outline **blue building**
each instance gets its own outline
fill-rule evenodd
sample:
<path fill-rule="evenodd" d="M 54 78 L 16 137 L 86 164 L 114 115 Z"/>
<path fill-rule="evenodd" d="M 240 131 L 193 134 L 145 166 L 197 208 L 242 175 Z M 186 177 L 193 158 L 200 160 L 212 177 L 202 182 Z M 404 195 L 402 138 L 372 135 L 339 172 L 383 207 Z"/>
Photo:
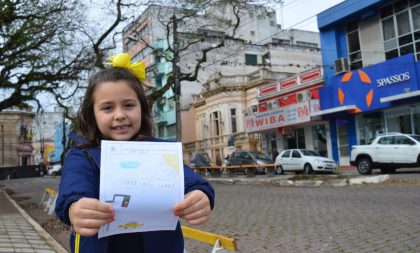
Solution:
<path fill-rule="evenodd" d="M 341 165 L 348 165 L 351 145 L 365 144 L 377 134 L 387 132 L 396 132 L 420 134 L 420 86 L 419 82 L 420 66 L 419 62 L 420 58 L 420 1 L 416 0 L 391 1 L 387 0 L 347 0 L 317 15 L 320 33 L 325 85 L 320 91 L 320 111 L 310 116 L 317 116 L 329 121 L 329 130 L 333 154 L 333 158 Z"/>

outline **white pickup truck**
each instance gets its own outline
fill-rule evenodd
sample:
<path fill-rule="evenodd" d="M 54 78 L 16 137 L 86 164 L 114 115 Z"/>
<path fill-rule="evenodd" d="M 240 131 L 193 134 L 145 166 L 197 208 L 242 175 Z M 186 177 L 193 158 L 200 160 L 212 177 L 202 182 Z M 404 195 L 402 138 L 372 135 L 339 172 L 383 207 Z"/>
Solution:
<path fill-rule="evenodd" d="M 351 165 L 356 166 L 359 173 L 364 175 L 371 174 L 373 169 L 380 168 L 382 173 L 395 173 L 396 169 L 400 168 L 415 167 L 420 167 L 420 135 L 415 135 L 396 133 L 379 134 L 369 145 L 356 145 L 352 147 L 350 161 Z"/>

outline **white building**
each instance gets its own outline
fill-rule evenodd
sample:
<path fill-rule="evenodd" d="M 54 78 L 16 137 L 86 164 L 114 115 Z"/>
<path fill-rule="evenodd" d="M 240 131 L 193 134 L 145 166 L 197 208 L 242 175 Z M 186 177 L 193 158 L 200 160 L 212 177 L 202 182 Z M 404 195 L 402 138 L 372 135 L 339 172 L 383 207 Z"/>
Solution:
<path fill-rule="evenodd" d="M 215 7 L 199 16 L 182 23 L 178 27 L 179 36 L 185 39 L 189 35 L 188 31 L 193 31 L 202 36 L 204 40 L 192 46 L 187 50 L 180 52 L 179 65 L 183 74 L 193 72 L 198 58 L 202 55 L 200 49 L 216 45 L 224 38 L 224 47 L 214 49 L 208 53 L 206 61 L 202 64 L 196 81 L 181 83 L 181 110 L 187 111 L 193 102 L 193 96 L 202 93 L 202 84 L 208 81 L 213 74 L 218 73 L 223 76 L 246 75 L 258 71 L 263 66 L 271 71 L 282 73 L 279 78 L 283 78 L 321 64 L 321 57 L 319 51 L 320 41 L 317 33 L 298 30 L 282 30 L 277 23 L 275 12 L 262 6 L 250 5 L 240 13 L 241 22 L 234 38 L 226 38 L 225 35 L 231 35 L 233 28 L 226 28 L 215 16 L 228 17 L 233 20 L 232 12 Z M 134 60 L 142 60 L 151 68 L 157 69 L 154 77 L 147 84 L 158 87 L 164 85 L 172 69 L 172 64 L 161 56 L 173 42 L 166 38 L 166 31 L 171 29 L 171 26 L 165 27 L 160 20 L 169 20 L 176 11 L 171 8 L 152 5 L 143 12 L 136 21 L 126 28 L 123 35 L 124 49 L 132 55 Z M 158 137 L 172 137 L 164 134 L 172 131 L 165 131 L 164 127 L 171 128 L 174 124 L 174 117 L 171 113 L 175 114 L 173 102 L 164 102 L 158 107 L 155 103 L 154 110 L 160 118 L 154 120 L 158 123 Z M 165 96 L 165 101 L 173 101 L 173 94 L 170 90 Z M 148 48 L 147 44 L 154 46 L 154 50 Z"/>

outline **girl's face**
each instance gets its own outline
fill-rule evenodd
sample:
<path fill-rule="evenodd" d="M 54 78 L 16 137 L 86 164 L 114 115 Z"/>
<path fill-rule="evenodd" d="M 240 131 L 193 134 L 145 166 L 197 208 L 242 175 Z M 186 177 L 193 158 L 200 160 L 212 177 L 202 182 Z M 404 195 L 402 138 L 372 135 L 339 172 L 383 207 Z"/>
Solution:
<path fill-rule="evenodd" d="M 93 103 L 94 114 L 98 128 L 104 138 L 121 141 L 126 141 L 131 139 L 139 132 L 141 124 L 141 107 L 140 102 L 134 90 L 125 82 L 127 81 L 112 81 L 101 83 L 97 88 L 93 94 L 93 98 L 94 104 Z"/>

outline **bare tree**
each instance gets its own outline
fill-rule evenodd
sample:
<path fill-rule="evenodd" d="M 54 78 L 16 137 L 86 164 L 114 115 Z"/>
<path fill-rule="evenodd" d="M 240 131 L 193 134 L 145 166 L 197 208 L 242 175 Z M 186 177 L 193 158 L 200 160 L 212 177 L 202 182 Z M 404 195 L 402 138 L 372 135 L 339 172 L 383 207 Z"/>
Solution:
<path fill-rule="evenodd" d="M 160 25 L 165 30 L 164 34 L 160 39 L 165 39 L 168 46 L 165 52 L 161 52 L 161 56 L 165 58 L 167 62 L 171 62 L 173 67 L 172 72 L 164 85 L 160 87 L 156 87 L 150 86 L 148 98 L 151 105 L 160 98 L 170 89 L 174 90 L 175 98 L 177 139 L 181 140 L 182 136 L 180 109 L 181 83 L 198 81 L 199 73 L 208 62 L 208 57 L 210 52 L 224 47 L 226 40 L 231 40 L 236 38 L 237 32 L 240 26 L 243 15 L 248 12 L 251 5 L 258 2 L 260 4 L 265 3 L 267 4 L 274 1 L 260 1 L 238 0 L 229 1 L 223 0 L 188 0 L 186 1 L 155 1 L 155 9 L 158 9 L 158 20 L 160 24 L 152 24 L 155 26 Z M 123 35 L 125 39 L 134 40 L 141 43 L 155 51 L 153 41 L 149 41 L 149 36 L 139 36 L 136 33 L 136 24 L 140 20 L 136 20 L 133 24 L 126 29 Z M 187 68 L 181 68 L 180 65 L 188 56 L 188 63 L 193 63 Z M 155 40 L 158 35 L 152 35 Z"/>

